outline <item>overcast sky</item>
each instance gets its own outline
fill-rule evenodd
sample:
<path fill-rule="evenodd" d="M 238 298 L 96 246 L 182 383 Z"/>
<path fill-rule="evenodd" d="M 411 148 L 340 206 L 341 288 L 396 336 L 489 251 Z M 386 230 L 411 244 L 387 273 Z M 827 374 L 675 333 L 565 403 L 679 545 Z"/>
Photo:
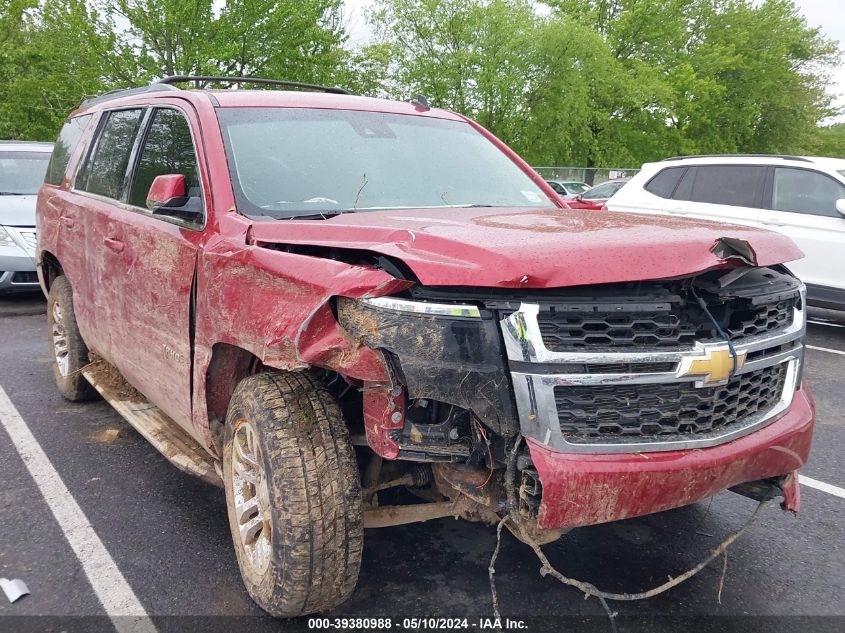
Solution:
<path fill-rule="evenodd" d="M 824 34 L 828 37 L 838 42 L 840 48 L 845 48 L 845 4 L 840 0 L 795 0 L 796 4 L 803 13 L 807 20 L 809 25 L 813 27 L 821 27 Z M 350 43 L 354 45 L 366 42 L 371 35 L 365 19 L 365 10 L 373 4 L 373 0 L 344 0 L 347 25 L 350 35 Z M 845 64 L 838 66 L 832 77 L 834 84 L 830 87 L 833 92 L 840 95 L 838 102 L 839 106 L 845 106 Z M 845 120 L 845 114 L 838 119 Z"/>

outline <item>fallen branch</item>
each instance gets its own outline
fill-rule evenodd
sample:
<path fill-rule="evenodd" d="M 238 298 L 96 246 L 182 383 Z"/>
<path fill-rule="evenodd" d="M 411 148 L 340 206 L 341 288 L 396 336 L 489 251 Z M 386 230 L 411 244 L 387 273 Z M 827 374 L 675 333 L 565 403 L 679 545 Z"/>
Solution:
<path fill-rule="evenodd" d="M 509 514 L 499 522 L 497 526 L 497 542 L 488 569 L 488 573 L 490 581 L 494 616 L 497 620 L 501 620 L 500 615 L 494 576 L 495 572 L 495 565 L 500 548 L 502 527 L 509 517 Z"/>
<path fill-rule="evenodd" d="M 517 525 L 515 527 L 528 545 L 532 548 L 542 563 L 540 572 L 542 576 L 550 575 L 562 583 L 579 589 L 588 597 L 593 596 L 616 601 L 635 601 L 647 599 L 660 594 L 684 582 L 697 574 L 716 558 L 724 553 L 747 529 L 756 520 L 767 501 L 761 501 L 744 525 L 737 531 L 730 535 L 701 562 L 684 573 L 660 585 L 649 590 L 637 593 L 616 593 L 602 591 L 590 583 L 566 577 L 555 569 L 548 560 L 539 545 Z M 502 522 L 510 519 L 506 516 Z"/>
<path fill-rule="evenodd" d="M 722 571 L 720 577 L 720 581 L 717 596 L 717 603 L 721 605 L 722 604 L 721 600 L 722 592 L 724 585 L 726 575 L 728 560 L 728 551 L 726 550 L 723 555 L 724 557 Z"/>
<path fill-rule="evenodd" d="M 513 478 L 517 453 L 521 445 L 522 437 L 518 435 L 510 453 L 507 464 L 506 487 L 509 511 L 497 524 L 497 543 L 488 568 L 495 618 L 500 619 L 498 599 L 495 583 L 495 565 L 500 549 L 502 527 L 509 523 L 509 528 L 525 543 L 531 547 L 542 564 L 540 571 L 541 576 L 550 575 L 561 583 L 578 589 L 585 595 L 585 599 L 594 596 L 600 601 L 610 620 L 612 630 L 616 633 L 615 613 L 611 611 L 607 601 L 637 601 L 651 598 L 679 585 L 697 574 L 719 556 L 724 554 L 724 558 L 717 599 L 720 604 L 727 567 L 727 550 L 756 520 L 768 501 L 761 501 L 749 518 L 741 528 L 726 538 L 702 561 L 684 573 L 654 588 L 638 593 L 616 593 L 602 591 L 591 583 L 567 577 L 553 567 L 537 542 L 521 528 L 519 522 L 512 519 L 518 509 Z"/>

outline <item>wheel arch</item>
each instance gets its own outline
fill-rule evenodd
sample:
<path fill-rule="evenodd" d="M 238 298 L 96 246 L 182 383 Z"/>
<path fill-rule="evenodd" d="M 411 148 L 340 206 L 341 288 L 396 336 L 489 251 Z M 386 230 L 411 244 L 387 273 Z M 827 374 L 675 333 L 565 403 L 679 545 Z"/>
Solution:
<path fill-rule="evenodd" d="M 205 373 L 205 401 L 208 417 L 209 431 L 212 439 L 218 450 L 222 449 L 223 433 L 227 412 L 232 395 L 237 385 L 242 379 L 259 371 L 262 366 L 258 357 L 246 349 L 227 343 L 215 343 L 212 347 L 212 355 Z"/>
<path fill-rule="evenodd" d="M 44 249 L 40 254 L 37 267 L 39 275 L 41 279 L 45 293 L 49 292 L 51 286 L 54 280 L 59 276 L 64 275 L 64 271 L 58 258 L 54 254 Z"/>

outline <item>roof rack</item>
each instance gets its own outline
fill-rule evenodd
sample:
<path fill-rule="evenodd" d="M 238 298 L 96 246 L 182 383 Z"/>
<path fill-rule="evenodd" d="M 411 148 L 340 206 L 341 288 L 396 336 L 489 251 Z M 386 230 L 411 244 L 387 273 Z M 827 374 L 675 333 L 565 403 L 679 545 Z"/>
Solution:
<path fill-rule="evenodd" d="M 246 77 L 190 76 L 192 75 L 177 75 L 166 77 L 147 86 L 116 90 L 92 97 L 83 101 L 81 106 L 89 106 L 124 97 L 162 91 L 181 90 L 173 84 L 193 81 L 200 82 L 216 82 L 236 84 L 246 83 L 276 85 L 288 87 L 292 87 L 335 94 L 349 95 L 353 94 L 339 87 L 329 87 L 313 84 L 289 81 Z"/>
<path fill-rule="evenodd" d="M 672 157 L 664 159 L 661 162 L 682 160 L 692 158 L 776 158 L 786 160 L 791 160 L 803 162 L 812 162 L 810 159 L 799 156 L 788 155 L 766 154 L 739 153 L 737 154 L 720 154 L 698 155 L 689 155 Z"/>
<path fill-rule="evenodd" d="M 324 92 L 334 94 L 350 95 L 351 93 L 339 87 L 328 87 L 315 84 L 281 80 L 259 78 L 245 77 L 202 76 L 178 75 L 165 77 L 154 85 L 170 86 L 175 83 L 183 83 L 192 81 L 201 82 L 214 82 L 236 84 L 246 83 L 274 85 L 288 87 L 300 88 L 308 90 Z"/>
<path fill-rule="evenodd" d="M 136 88 L 114 90 L 85 100 L 80 104 L 83 106 L 88 106 L 127 96 L 137 95 L 147 93 L 168 90 L 180 90 L 174 86 L 159 83 L 155 83 L 150 85 Z"/>

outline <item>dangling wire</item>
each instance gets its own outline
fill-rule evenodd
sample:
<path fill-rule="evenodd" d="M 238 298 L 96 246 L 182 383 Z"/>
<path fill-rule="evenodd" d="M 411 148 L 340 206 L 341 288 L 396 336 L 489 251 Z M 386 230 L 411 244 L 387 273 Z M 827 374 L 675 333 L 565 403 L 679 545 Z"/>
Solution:
<path fill-rule="evenodd" d="M 696 294 L 694 289 L 690 287 L 691 294 L 697 301 L 699 305 L 708 317 L 719 335 L 726 341 L 732 358 L 732 367 L 729 378 L 733 378 L 738 367 L 739 362 L 737 353 L 734 346 L 729 337 L 716 320 L 703 299 Z"/>

